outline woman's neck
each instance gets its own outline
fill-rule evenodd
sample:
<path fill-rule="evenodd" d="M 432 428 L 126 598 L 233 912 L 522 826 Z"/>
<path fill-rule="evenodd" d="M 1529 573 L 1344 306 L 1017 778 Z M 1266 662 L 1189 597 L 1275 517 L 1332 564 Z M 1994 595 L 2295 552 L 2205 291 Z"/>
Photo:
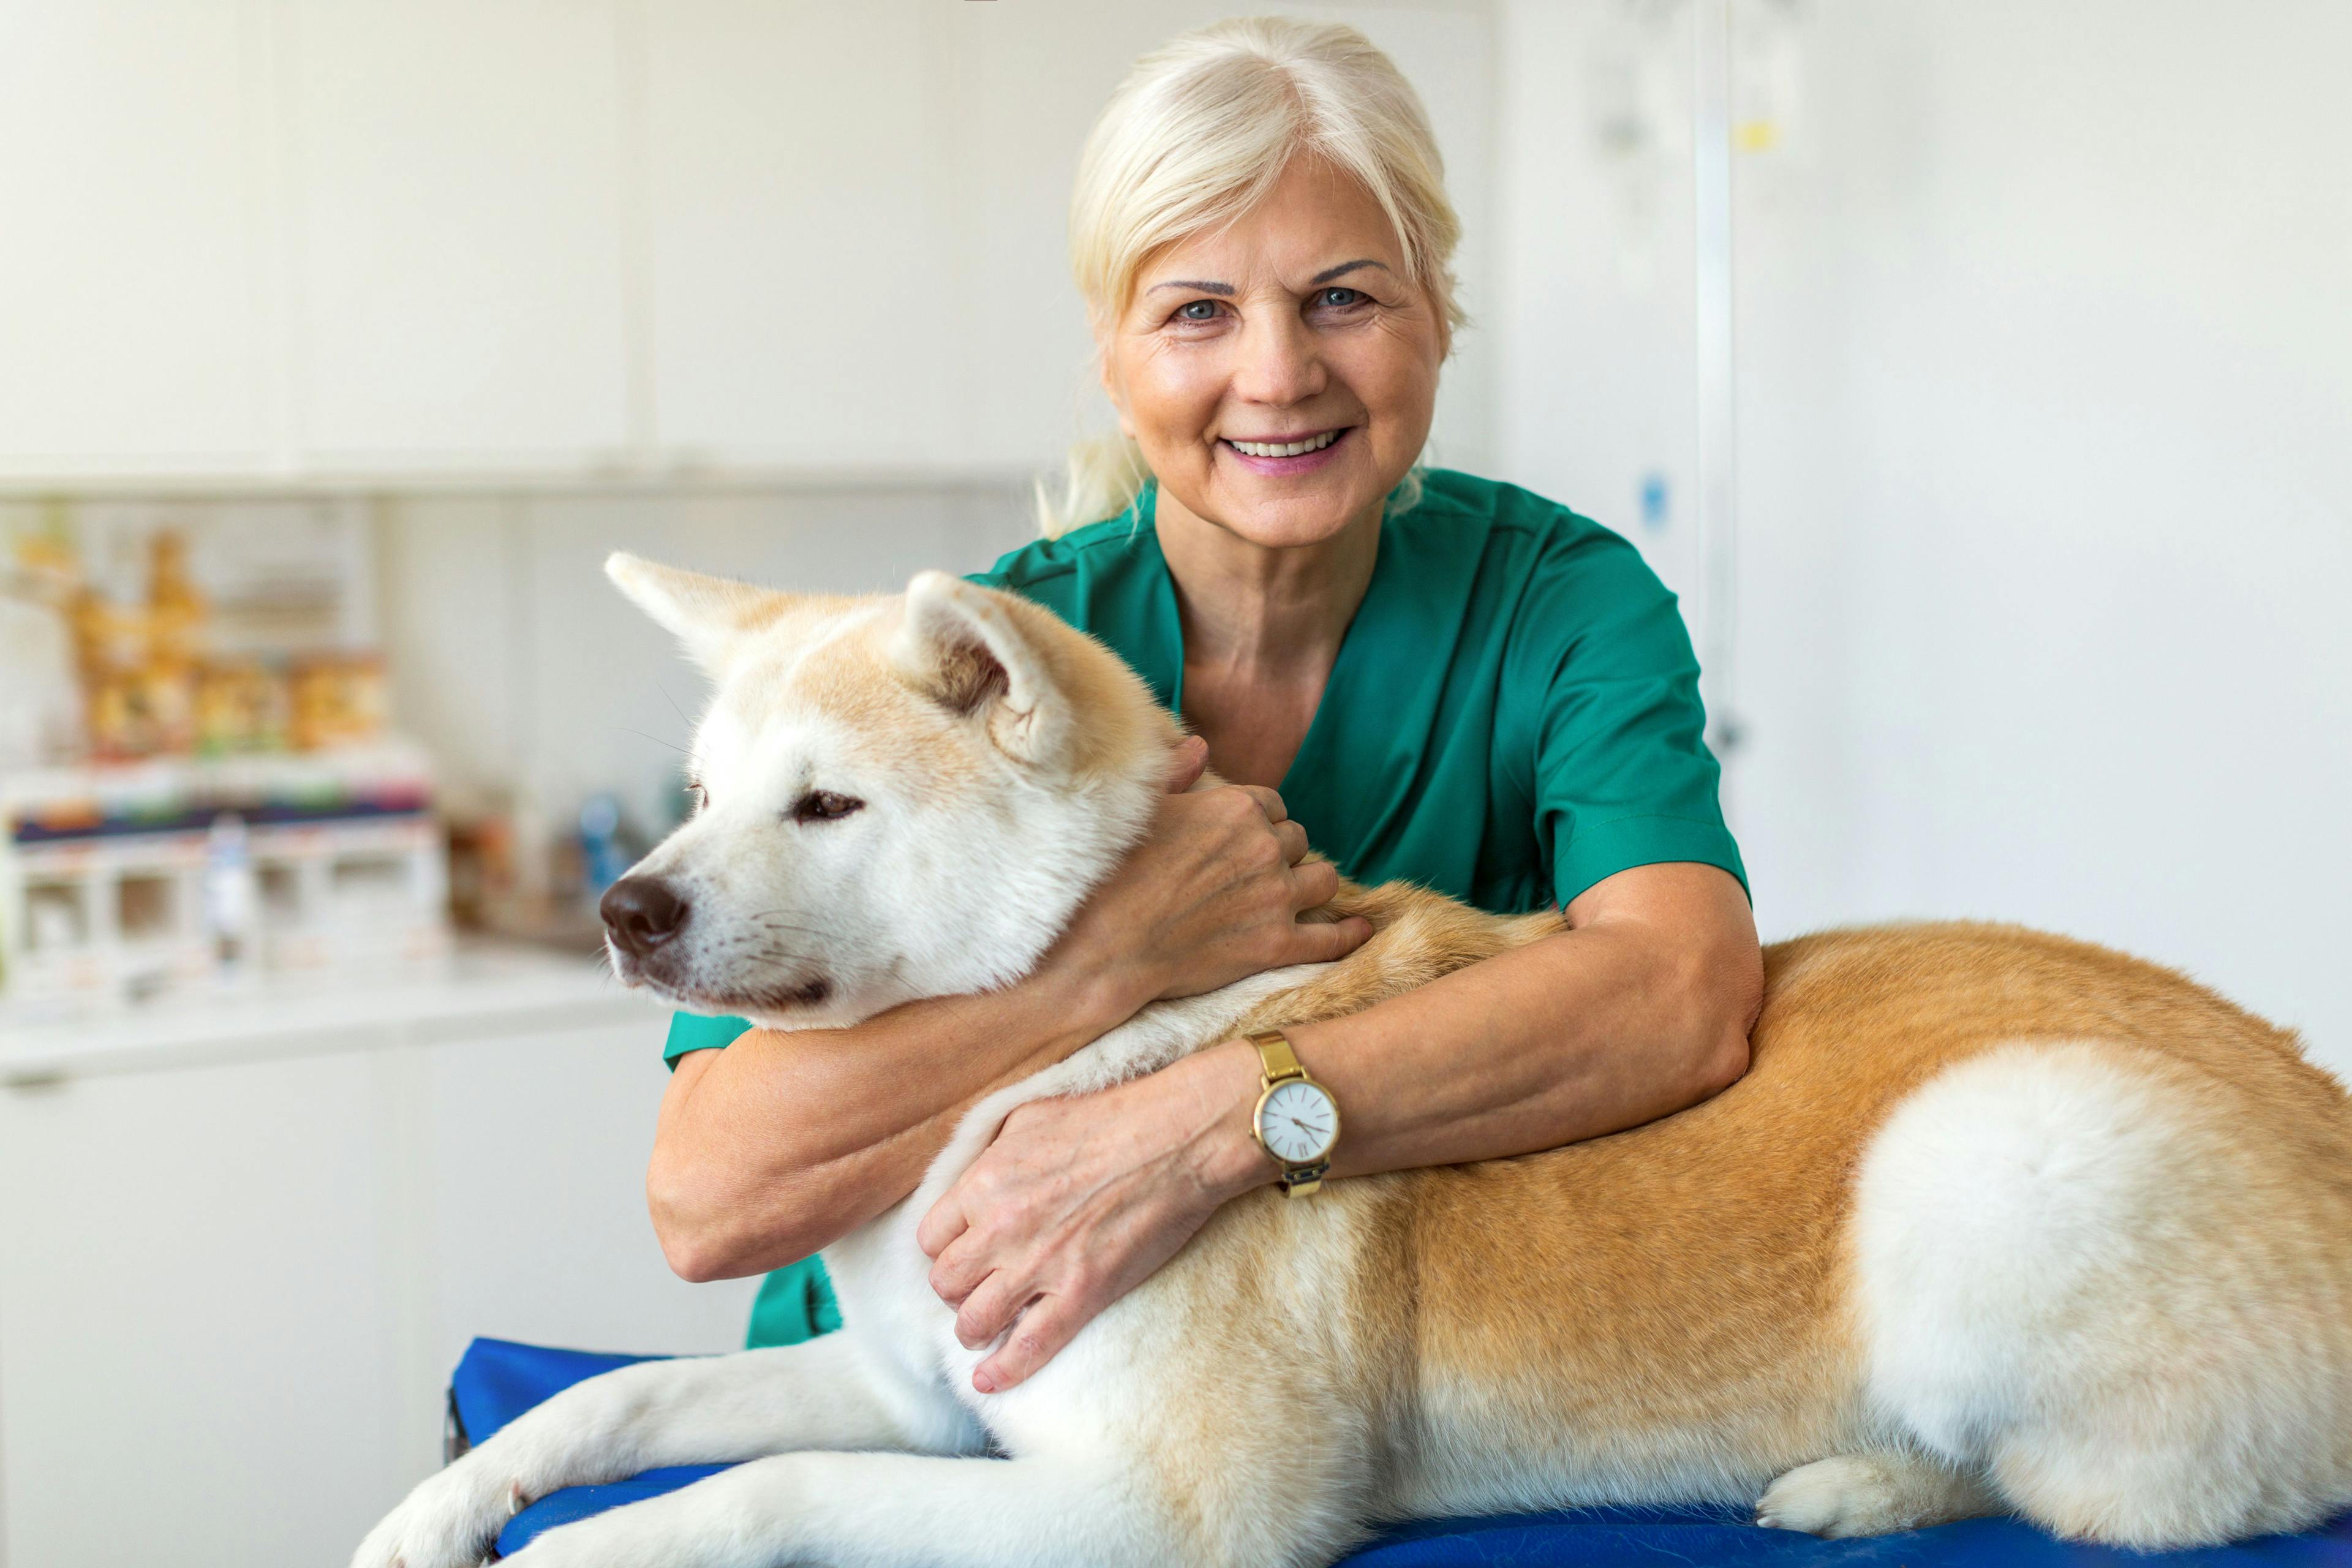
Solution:
<path fill-rule="evenodd" d="M 1244 680 L 1292 681 L 1309 679 L 1319 688 L 1371 580 L 1378 552 L 1381 518 L 1378 509 L 1317 544 L 1282 547 L 1258 545 L 1193 514 L 1162 489 L 1154 509 L 1159 542 L 1176 587 L 1188 667 L 1221 670 Z"/>
<path fill-rule="evenodd" d="M 1278 548 L 1255 544 L 1190 512 L 1162 491 L 1155 515 L 1159 541 L 1175 585 L 1184 644 L 1182 707 L 1186 722 L 1210 744 L 1210 765 L 1230 783 L 1277 785 L 1283 782 L 1310 728 L 1347 630 L 1369 588 L 1380 544 L 1378 510 L 1317 544 Z"/>

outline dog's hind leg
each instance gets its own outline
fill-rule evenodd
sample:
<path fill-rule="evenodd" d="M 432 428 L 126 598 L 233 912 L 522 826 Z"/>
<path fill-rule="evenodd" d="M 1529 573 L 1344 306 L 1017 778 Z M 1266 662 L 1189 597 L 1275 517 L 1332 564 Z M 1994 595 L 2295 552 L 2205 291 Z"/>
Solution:
<path fill-rule="evenodd" d="M 509 1561 L 517 1568 L 1125 1568 L 1146 1563 L 1297 1568 L 1328 1563 L 1345 1542 L 1299 1540 L 1299 1529 L 1278 1521 L 1237 1540 L 1233 1521 L 1167 1496 L 1146 1474 L 1104 1454 L 1085 1459 L 1066 1452 L 1008 1459 L 950 1458 L 881 1453 L 795 1453 L 754 1461 L 664 1496 L 551 1530 Z M 1307 1531 L 1316 1529 L 1309 1507 L 1294 1516 Z"/>
<path fill-rule="evenodd" d="M 1866 1154 L 1857 1188 L 1855 1249 L 1874 1405 L 1920 1445 L 1957 1465 L 1981 1469 L 2016 1511 L 2060 1535 L 2144 1549 L 2191 1546 L 2309 1527 L 2352 1500 L 2352 1189 L 2298 1139 L 2294 1122 L 2261 1126 L 2258 1104 L 2147 1050 L 2093 1042 L 2003 1047 L 1948 1068 L 1898 1108 Z"/>
<path fill-rule="evenodd" d="M 879 1369 L 846 1332 L 806 1343 L 737 1354 L 636 1363 L 583 1381 L 531 1409 L 417 1487 L 368 1537 L 353 1558 L 352 1568 L 473 1568 L 484 1559 L 499 1529 L 528 1502 L 565 1487 L 606 1483 L 664 1466 L 740 1461 L 801 1448 L 891 1447 L 934 1453 L 976 1452 L 983 1439 L 945 1389 L 925 1389 Z"/>

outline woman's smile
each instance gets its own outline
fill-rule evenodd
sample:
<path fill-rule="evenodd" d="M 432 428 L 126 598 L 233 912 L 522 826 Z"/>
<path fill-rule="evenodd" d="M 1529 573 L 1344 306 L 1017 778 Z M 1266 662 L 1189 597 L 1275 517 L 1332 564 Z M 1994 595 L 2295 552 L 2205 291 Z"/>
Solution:
<path fill-rule="evenodd" d="M 1223 437 L 1217 442 L 1223 455 L 1258 474 L 1279 477 L 1301 476 L 1320 469 L 1340 454 L 1341 444 L 1355 427 L 1345 426 L 1305 435 L 1289 435 L 1254 439 Z"/>

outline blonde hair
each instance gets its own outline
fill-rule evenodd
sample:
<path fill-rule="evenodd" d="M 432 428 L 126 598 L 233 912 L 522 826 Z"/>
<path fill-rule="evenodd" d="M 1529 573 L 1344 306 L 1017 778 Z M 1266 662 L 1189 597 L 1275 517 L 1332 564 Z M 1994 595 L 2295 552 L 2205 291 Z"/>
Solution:
<path fill-rule="evenodd" d="M 1464 324 L 1450 266 L 1460 226 L 1445 193 L 1442 160 L 1420 99 L 1390 58 L 1352 26 L 1276 17 L 1233 18 L 1179 37 L 1139 59 L 1107 104 L 1084 146 L 1070 209 L 1070 252 L 1075 280 L 1098 329 L 1125 310 L 1144 260 L 1162 247 L 1238 216 L 1264 199 L 1295 155 L 1313 154 L 1358 179 L 1388 216 L 1402 246 L 1409 279 L 1427 289 L 1450 330 Z M 1070 451 L 1060 497 L 1036 487 L 1040 526 L 1047 536 L 1131 509 L 1151 475 L 1135 441 L 1117 435 L 1080 442 Z M 1418 491 L 1418 470 L 1406 480 L 1406 502 Z"/>

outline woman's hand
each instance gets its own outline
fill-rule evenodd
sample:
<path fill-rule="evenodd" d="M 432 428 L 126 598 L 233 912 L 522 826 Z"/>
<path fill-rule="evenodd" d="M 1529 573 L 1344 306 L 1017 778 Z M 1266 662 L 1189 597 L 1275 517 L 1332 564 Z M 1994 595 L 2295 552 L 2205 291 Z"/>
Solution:
<path fill-rule="evenodd" d="M 1329 900 L 1338 891 L 1339 874 L 1327 861 L 1300 862 L 1309 847 L 1304 828 L 1289 820 L 1278 793 L 1263 787 L 1234 785 L 1192 791 L 1206 763 L 1207 745 L 1193 736 L 1180 750 L 1166 800 L 1150 834 L 1082 908 L 1048 961 L 1078 964 L 1118 987 L 1138 1007 L 1153 999 L 1201 994 L 1276 967 L 1343 958 L 1370 935 L 1370 926 L 1359 917 L 1338 922 L 1301 922 L 1297 915 Z"/>
<path fill-rule="evenodd" d="M 1257 1087 L 1254 1066 L 1221 1047 L 1140 1079 L 1087 1095 L 1030 1101 L 1014 1109 L 992 1143 L 929 1211 L 918 1230 L 918 1241 L 934 1260 L 930 1286 L 957 1312 L 957 1338 L 978 1351 L 1010 1331 L 1007 1342 L 975 1369 L 972 1385 L 983 1394 L 1012 1387 L 1034 1373 L 1101 1310 L 1146 1279 L 1186 1243 L 1223 1202 L 1273 1177 L 1275 1166 L 1248 1139 L 1245 1115 Z"/>

